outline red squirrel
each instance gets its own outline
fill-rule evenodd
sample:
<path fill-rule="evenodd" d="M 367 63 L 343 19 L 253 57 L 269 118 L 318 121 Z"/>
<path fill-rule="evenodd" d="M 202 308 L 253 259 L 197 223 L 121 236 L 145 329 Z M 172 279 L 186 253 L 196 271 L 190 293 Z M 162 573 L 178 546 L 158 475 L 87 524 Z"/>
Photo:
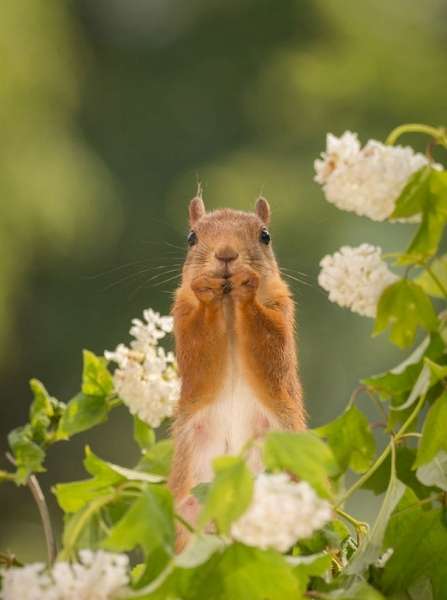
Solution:
<path fill-rule="evenodd" d="M 181 285 L 176 291 L 173 309 L 176 355 L 182 383 L 180 399 L 173 426 L 174 456 L 169 484 L 174 496 L 177 510 L 186 520 L 194 521 L 198 508 L 197 500 L 189 493 L 195 485 L 213 479 L 212 460 L 218 455 L 239 453 L 247 441 L 272 429 L 298 431 L 305 429 L 306 421 L 298 372 L 295 340 L 294 305 L 289 288 L 282 278 L 272 248 L 269 231 L 270 207 L 264 198 L 258 198 L 254 214 L 224 208 L 207 213 L 201 197 L 194 197 L 189 206 L 190 231 L 188 237 L 189 248 L 183 268 Z M 247 460 L 255 473 L 262 469 L 258 451 L 253 448 Z M 178 550 L 186 542 L 186 530 L 182 529 L 177 540 Z"/>

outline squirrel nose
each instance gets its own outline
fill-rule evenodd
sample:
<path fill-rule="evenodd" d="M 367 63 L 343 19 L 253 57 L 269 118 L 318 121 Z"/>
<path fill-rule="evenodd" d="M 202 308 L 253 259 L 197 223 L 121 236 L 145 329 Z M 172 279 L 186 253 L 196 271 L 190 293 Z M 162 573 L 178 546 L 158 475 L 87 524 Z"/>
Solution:
<path fill-rule="evenodd" d="M 218 250 L 215 254 L 216 259 L 223 262 L 227 264 L 237 259 L 239 255 L 235 250 L 229 247 L 225 247 Z"/>

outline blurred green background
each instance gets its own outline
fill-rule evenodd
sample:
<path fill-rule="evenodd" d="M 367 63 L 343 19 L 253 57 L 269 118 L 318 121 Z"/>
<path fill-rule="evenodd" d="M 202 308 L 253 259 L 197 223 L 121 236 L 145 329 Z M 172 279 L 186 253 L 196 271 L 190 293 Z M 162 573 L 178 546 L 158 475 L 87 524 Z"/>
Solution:
<path fill-rule="evenodd" d="M 391 128 L 403 122 L 445 123 L 447 76 L 447 4 L 441 0 L 363 0 L 228 0 L 222 3 L 215 0 L 3 0 L 0 24 L 0 290 L 0 467 L 5 467 L 6 433 L 26 420 L 30 397 L 27 380 L 34 375 L 42 380 L 53 394 L 65 401 L 78 390 L 82 347 L 101 353 L 128 339 L 129 321 L 149 306 L 166 314 L 177 279 L 167 281 L 183 257 L 187 202 L 194 193 L 198 176 L 203 181 L 208 208 L 227 206 L 251 210 L 260 191 L 270 200 L 273 212 L 272 235 L 281 265 L 304 274 L 306 284 L 289 281 L 298 301 L 301 368 L 311 423 L 317 426 L 340 412 L 360 377 L 382 370 L 399 356 L 384 339 L 370 339 L 371 322 L 331 305 L 316 284 L 319 259 L 343 244 L 379 243 L 388 251 L 399 249 L 411 233 L 409 226 L 376 224 L 339 211 L 324 201 L 321 191 L 313 181 L 313 161 L 324 147 L 326 132 L 358 131 L 363 141 L 370 137 L 383 139 Z M 98 454 L 125 465 L 136 459 L 127 412 L 119 409 L 107 425 L 50 452 L 48 470 L 40 479 L 49 496 L 51 483 L 83 477 L 81 459 L 87 440 Z M 0 549 L 14 551 L 24 561 L 46 557 L 37 513 L 28 490 L 5 485 L 0 488 Z M 368 510 L 367 500 L 356 507 L 361 514 Z M 62 525 L 52 499 L 56 528 Z M 152 278 L 166 269 L 166 277 Z"/>

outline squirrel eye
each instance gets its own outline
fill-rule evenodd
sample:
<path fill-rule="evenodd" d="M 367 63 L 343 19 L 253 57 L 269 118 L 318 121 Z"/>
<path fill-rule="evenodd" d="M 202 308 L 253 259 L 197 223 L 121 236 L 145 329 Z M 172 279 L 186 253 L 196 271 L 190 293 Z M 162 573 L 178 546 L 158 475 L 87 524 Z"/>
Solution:
<path fill-rule="evenodd" d="M 188 233 L 187 239 L 189 246 L 193 246 L 194 245 L 198 242 L 198 238 L 196 233 L 192 230 Z"/>
<path fill-rule="evenodd" d="M 265 228 L 261 230 L 260 235 L 260 240 L 263 244 L 267 245 L 270 243 L 271 239 L 270 235 L 267 229 L 265 229 Z"/>

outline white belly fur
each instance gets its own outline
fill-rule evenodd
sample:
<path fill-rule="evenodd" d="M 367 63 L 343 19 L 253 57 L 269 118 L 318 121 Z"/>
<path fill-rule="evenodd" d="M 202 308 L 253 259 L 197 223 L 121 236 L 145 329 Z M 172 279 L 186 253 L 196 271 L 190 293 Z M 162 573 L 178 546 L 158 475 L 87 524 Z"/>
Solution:
<path fill-rule="evenodd" d="M 226 376 L 223 384 L 213 403 L 198 412 L 193 419 L 191 425 L 195 429 L 194 442 L 194 472 L 193 477 L 195 484 L 213 479 L 212 460 L 217 456 L 228 454 L 238 454 L 246 442 L 260 432 L 258 424 L 263 423 L 261 428 L 265 430 L 279 428 L 274 415 L 267 410 L 257 397 L 255 392 L 246 379 L 242 371 L 236 348 L 233 346 L 229 353 L 228 367 Z M 258 449 L 251 449 L 248 458 L 248 463 L 255 473 L 263 469 Z M 197 427 L 200 423 L 200 433 L 197 433 Z"/>

